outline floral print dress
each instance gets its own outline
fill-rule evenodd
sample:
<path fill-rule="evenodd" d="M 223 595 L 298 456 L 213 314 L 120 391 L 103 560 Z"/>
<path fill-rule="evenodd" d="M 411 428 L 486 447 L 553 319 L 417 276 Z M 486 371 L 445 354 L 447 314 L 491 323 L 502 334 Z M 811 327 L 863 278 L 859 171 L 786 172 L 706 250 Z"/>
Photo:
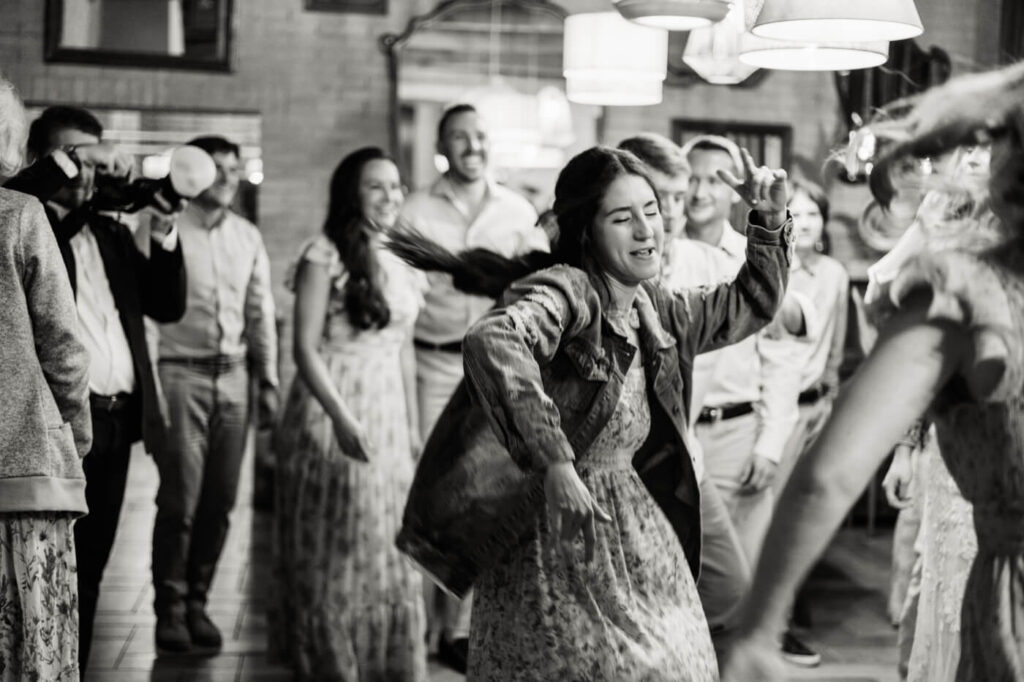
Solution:
<path fill-rule="evenodd" d="M 921 479 L 920 491 L 924 499 L 920 529 L 915 548 L 919 555 L 920 578 L 917 582 L 916 609 L 912 646 L 908 667 L 907 682 L 954 682 L 960 656 L 961 608 L 967 578 L 977 550 L 971 505 L 962 497 L 939 454 L 933 431 L 928 431 L 916 470 Z"/>
<path fill-rule="evenodd" d="M 274 444 L 278 456 L 275 517 L 275 576 L 278 593 L 271 609 L 271 654 L 290 661 L 300 680 L 390 681 L 426 681 L 425 619 L 420 574 L 396 549 L 395 540 L 414 469 L 400 356 L 422 301 L 426 279 L 383 248 L 378 251 L 385 296 L 391 311 L 390 323 L 381 330 L 355 330 L 345 312 L 343 289 L 346 276 L 333 243 L 321 235 L 304 249 L 301 258 L 328 267 L 333 283 L 320 350 L 341 399 L 363 427 L 373 447 L 368 464 L 351 459 L 340 448 L 330 418 L 299 376 L 292 384 Z"/>
<path fill-rule="evenodd" d="M 62 512 L 0 513 L 0 682 L 78 682 L 79 676 L 77 571 L 72 528 L 74 514 Z"/>
<path fill-rule="evenodd" d="M 644 369 L 637 360 L 628 372 L 617 409 L 584 457 L 577 462 L 577 472 L 597 503 L 613 518 L 611 523 L 597 523 L 595 557 L 591 564 L 585 562 L 582 538 L 576 538 L 573 558 L 567 562 L 558 556 L 545 511 L 538 513 L 534 532 L 495 568 L 482 575 L 476 584 L 471 626 L 468 680 L 511 682 L 527 680 L 569 682 L 631 681 L 702 682 L 718 679 L 717 665 L 708 629 L 689 567 L 672 527 L 633 469 L 632 456 L 648 436 L 651 422 Z"/>

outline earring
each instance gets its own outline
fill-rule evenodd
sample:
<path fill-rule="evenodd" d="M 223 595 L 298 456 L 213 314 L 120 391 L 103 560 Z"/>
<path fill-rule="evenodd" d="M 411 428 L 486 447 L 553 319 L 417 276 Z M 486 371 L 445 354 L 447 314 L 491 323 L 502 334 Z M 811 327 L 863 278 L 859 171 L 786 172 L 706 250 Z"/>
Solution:
<path fill-rule="evenodd" d="M 814 250 L 819 253 L 824 253 L 825 249 L 825 245 L 824 245 L 823 241 L 819 240 L 814 243 Z"/>

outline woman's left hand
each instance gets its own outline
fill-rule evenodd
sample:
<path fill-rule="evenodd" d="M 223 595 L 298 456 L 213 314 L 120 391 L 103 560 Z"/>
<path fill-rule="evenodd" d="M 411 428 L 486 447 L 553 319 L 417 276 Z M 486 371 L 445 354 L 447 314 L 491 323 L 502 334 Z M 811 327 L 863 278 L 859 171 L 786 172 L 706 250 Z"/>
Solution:
<path fill-rule="evenodd" d="M 726 646 L 721 669 L 721 682 L 782 682 L 785 678 L 779 647 L 767 638 L 757 638 L 749 636 L 740 636 Z"/>
<path fill-rule="evenodd" d="M 743 179 L 738 178 L 728 170 L 719 170 L 718 174 L 721 179 L 732 187 L 749 207 L 766 214 L 785 214 L 789 198 L 789 191 L 786 171 L 779 169 L 772 169 L 765 166 L 757 166 L 747 149 L 741 149 Z"/>

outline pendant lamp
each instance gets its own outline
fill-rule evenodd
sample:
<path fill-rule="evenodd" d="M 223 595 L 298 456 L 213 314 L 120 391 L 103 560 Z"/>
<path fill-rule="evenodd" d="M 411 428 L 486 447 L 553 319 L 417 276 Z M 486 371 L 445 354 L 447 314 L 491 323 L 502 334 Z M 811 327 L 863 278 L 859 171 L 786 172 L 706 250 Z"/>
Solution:
<path fill-rule="evenodd" d="M 734 85 L 739 84 L 755 72 L 758 68 L 741 61 L 739 57 L 742 42 L 745 32 L 744 9 L 743 0 L 735 0 L 726 17 L 719 23 L 690 31 L 682 57 L 683 61 L 705 81 L 718 85 Z"/>
<path fill-rule="evenodd" d="M 837 41 L 855 42 L 900 40 L 917 36 L 923 33 L 923 27 L 913 0 L 755 0 L 759 10 L 752 34 L 767 38 L 808 42 Z"/>
<path fill-rule="evenodd" d="M 614 0 L 615 7 L 623 17 L 638 24 L 675 31 L 688 31 L 721 21 L 727 14 L 730 4 L 729 0 Z"/>
<path fill-rule="evenodd" d="M 858 43 L 846 42 L 832 42 L 808 43 L 768 39 L 745 33 L 740 43 L 739 60 L 752 67 L 780 70 L 809 71 L 844 71 L 875 67 L 885 63 L 888 58 L 888 41 L 878 41 Z"/>
<path fill-rule="evenodd" d="M 652 105 L 662 100 L 662 84 L 667 74 L 668 34 L 665 30 L 642 26 L 628 21 L 615 12 L 570 14 L 565 20 L 563 62 L 563 72 L 566 79 L 566 93 L 569 100 L 580 104 L 622 106 Z"/>

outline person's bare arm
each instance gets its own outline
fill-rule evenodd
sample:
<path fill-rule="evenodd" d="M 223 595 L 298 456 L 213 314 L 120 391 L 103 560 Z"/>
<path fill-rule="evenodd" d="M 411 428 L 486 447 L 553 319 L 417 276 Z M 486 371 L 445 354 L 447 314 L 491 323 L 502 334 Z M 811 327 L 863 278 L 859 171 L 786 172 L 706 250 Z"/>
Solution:
<path fill-rule="evenodd" d="M 745 607 L 738 638 L 724 667 L 723 681 L 776 680 L 771 669 L 777 658 L 777 642 L 784 628 L 795 590 L 831 538 L 843 518 L 899 437 L 927 408 L 958 367 L 969 344 L 965 330 L 951 323 L 926 321 L 927 296 L 916 295 L 908 300 L 905 309 L 890 320 L 869 357 L 838 399 L 831 419 L 810 451 L 799 462 L 783 494 L 773 520 Z"/>
<path fill-rule="evenodd" d="M 371 447 L 361 426 L 346 406 L 333 383 L 329 370 L 318 350 L 323 332 L 332 283 L 327 266 L 304 260 L 299 264 L 296 275 L 295 290 L 293 353 L 298 373 L 332 421 L 335 433 L 344 454 L 364 462 L 369 459 Z"/>

